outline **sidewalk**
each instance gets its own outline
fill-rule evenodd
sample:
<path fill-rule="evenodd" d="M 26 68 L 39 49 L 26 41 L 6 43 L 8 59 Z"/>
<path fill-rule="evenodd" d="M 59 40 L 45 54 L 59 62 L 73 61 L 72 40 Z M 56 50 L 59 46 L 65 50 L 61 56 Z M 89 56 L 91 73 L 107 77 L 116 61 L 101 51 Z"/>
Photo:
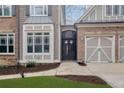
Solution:
<path fill-rule="evenodd" d="M 42 76 L 48 76 L 63 75 L 93 75 L 87 68 L 86 66 L 80 66 L 75 62 L 63 62 L 63 64 L 62 62 L 58 68 L 46 71 L 36 72 L 28 73 L 24 73 L 24 76 L 27 77 Z M 20 74 L 16 74 L 14 75 L 6 75 L 0 76 L 0 79 L 8 79 L 17 78 L 21 78 L 21 75 Z"/>

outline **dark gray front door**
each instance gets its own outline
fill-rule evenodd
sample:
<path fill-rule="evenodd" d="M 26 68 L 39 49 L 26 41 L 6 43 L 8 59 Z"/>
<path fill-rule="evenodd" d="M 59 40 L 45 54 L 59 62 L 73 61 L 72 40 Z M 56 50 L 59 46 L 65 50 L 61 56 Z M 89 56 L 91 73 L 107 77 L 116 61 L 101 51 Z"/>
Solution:
<path fill-rule="evenodd" d="M 76 35 L 74 35 L 75 34 L 75 32 L 73 33 L 73 31 L 71 31 L 70 32 L 68 31 L 68 33 L 66 32 L 63 33 L 64 36 L 62 37 L 62 60 L 76 60 Z M 70 35 L 72 35 L 71 37 Z M 68 34 L 71 33 L 71 34 Z M 65 35 L 65 34 L 67 34 Z M 68 35 L 66 36 L 66 35 Z"/>

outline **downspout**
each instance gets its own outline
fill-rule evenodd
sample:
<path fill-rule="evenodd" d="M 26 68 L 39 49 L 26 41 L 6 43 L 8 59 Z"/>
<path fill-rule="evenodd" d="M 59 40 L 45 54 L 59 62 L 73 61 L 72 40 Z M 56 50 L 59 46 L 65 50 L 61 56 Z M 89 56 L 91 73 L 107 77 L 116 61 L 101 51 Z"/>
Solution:
<path fill-rule="evenodd" d="M 18 63 L 20 59 L 20 6 L 18 4 L 18 8 L 16 9 L 18 9 L 17 13 L 18 17 L 17 15 L 18 19 L 17 17 L 18 21 L 17 19 L 18 23 L 17 21 L 18 27 Z"/>
<path fill-rule="evenodd" d="M 61 24 L 61 5 L 58 5 L 58 9 L 59 7 L 58 12 L 58 28 L 59 34 L 58 32 L 59 38 L 58 37 L 59 40 L 59 60 L 61 63 L 61 26 L 60 28 Z"/>

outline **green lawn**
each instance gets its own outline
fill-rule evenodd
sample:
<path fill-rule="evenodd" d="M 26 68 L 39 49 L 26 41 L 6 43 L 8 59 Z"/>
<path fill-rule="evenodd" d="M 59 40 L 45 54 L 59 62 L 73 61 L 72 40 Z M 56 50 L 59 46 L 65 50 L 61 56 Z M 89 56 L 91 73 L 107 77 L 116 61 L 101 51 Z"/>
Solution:
<path fill-rule="evenodd" d="M 0 87 L 3 88 L 110 88 L 110 86 L 108 85 L 104 85 L 94 84 L 83 82 L 78 82 L 70 80 L 67 80 L 62 78 L 51 76 L 43 76 L 41 77 L 33 77 L 27 78 L 21 79 L 23 78 L 19 79 L 14 79 L 0 80 Z"/>

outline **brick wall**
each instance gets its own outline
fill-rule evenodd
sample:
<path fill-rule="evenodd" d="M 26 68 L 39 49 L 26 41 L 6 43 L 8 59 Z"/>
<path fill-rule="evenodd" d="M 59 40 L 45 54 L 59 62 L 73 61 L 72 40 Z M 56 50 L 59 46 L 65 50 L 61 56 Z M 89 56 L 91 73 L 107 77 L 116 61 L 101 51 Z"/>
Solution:
<path fill-rule="evenodd" d="M 8 17 L 0 17 L 0 33 L 4 33 L 5 32 L 10 33 L 8 32 L 12 33 L 11 32 L 15 33 L 15 39 L 16 37 L 15 42 L 15 54 L 13 55 L 0 55 L 0 65 L 12 65 L 16 64 L 16 62 L 18 55 L 18 37 L 17 39 L 18 35 L 18 28 L 17 19 L 17 15 L 16 16 Z M 17 13 L 17 9 L 16 12 Z"/>
<path fill-rule="evenodd" d="M 81 27 L 77 29 L 77 36 L 78 34 L 77 39 L 77 60 L 80 61 L 84 60 L 85 58 L 85 35 L 115 35 L 115 59 L 117 63 L 118 61 L 118 51 L 119 53 L 118 48 L 118 36 L 124 34 L 124 27 Z"/>

